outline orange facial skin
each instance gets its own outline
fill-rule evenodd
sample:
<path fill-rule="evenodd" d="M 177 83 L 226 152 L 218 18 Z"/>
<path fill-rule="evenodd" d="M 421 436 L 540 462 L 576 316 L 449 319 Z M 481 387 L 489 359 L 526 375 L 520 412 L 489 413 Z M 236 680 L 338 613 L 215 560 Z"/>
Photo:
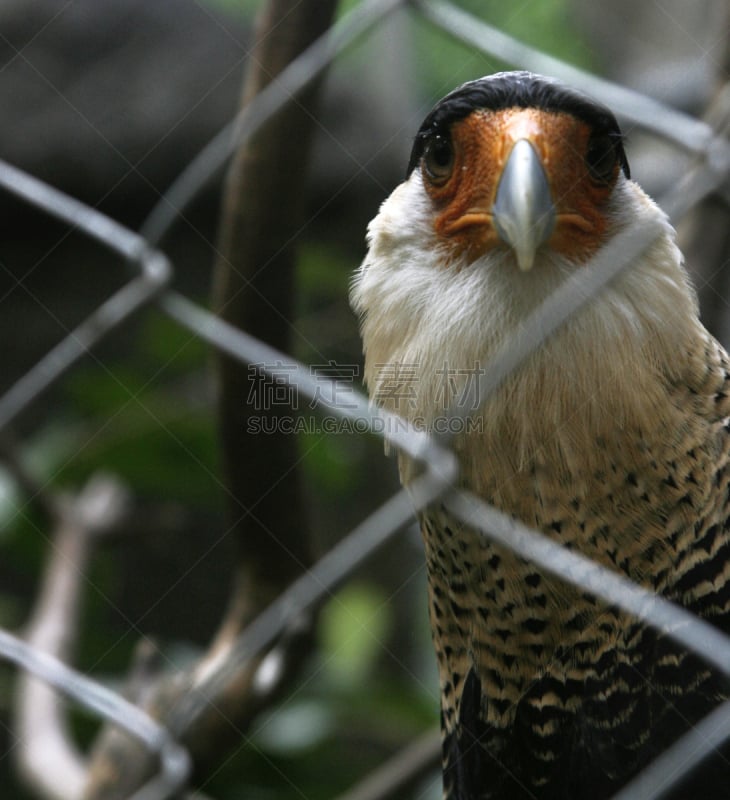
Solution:
<path fill-rule="evenodd" d="M 466 254 L 470 262 L 493 248 L 506 248 L 494 226 L 492 210 L 503 169 L 516 141 L 526 138 L 538 153 L 547 176 L 556 213 L 555 229 L 544 246 L 576 263 L 585 263 L 603 243 L 607 227 L 607 204 L 621 168 L 617 160 L 606 180 L 598 180 L 591 174 L 586 159 L 592 132 L 588 124 L 568 114 L 534 109 L 512 108 L 496 111 L 477 111 L 453 124 L 450 131 L 453 154 L 452 169 L 447 179 L 434 181 L 423 161 L 422 172 L 426 189 L 438 210 L 434 226 L 437 234 L 454 254 Z"/>

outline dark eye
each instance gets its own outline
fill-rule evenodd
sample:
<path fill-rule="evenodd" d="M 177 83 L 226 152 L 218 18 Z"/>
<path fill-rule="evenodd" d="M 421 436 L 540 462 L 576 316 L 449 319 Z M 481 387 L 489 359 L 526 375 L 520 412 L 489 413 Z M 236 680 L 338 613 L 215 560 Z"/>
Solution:
<path fill-rule="evenodd" d="M 431 182 L 438 185 L 445 183 L 451 175 L 454 163 L 454 153 L 451 141 L 447 136 L 441 135 L 432 136 L 426 146 L 423 159 L 424 170 Z"/>
<path fill-rule="evenodd" d="M 617 161 L 617 154 L 615 144 L 610 136 L 605 134 L 596 134 L 590 138 L 586 155 L 586 161 L 591 178 L 597 182 L 608 183 L 613 176 Z"/>

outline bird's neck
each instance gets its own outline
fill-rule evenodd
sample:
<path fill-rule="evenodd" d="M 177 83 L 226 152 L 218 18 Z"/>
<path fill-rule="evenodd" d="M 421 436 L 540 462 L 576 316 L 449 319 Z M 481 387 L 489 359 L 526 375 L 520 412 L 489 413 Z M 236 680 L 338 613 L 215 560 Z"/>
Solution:
<path fill-rule="evenodd" d="M 472 420 L 469 432 L 455 438 L 468 483 L 477 487 L 485 462 L 499 474 L 527 470 L 537 459 L 569 474 L 585 470 L 587 461 L 605 458 L 601 443 L 615 438 L 622 431 L 648 433 L 676 424 L 676 407 L 669 397 L 674 386 L 693 381 L 692 371 L 701 369 L 705 333 L 697 317 L 697 305 L 669 224 L 654 243 L 582 309 L 570 317 L 483 403 L 471 409 L 475 382 L 489 370 L 493 355 L 520 335 L 521 321 L 577 267 L 547 256 L 524 274 L 498 256 L 458 268 L 442 265 L 437 248 L 414 253 L 411 239 L 394 240 L 386 206 L 371 227 L 371 254 L 356 282 L 353 295 L 364 311 L 363 334 L 366 356 L 366 381 L 374 401 L 428 428 L 458 405 Z M 631 216 L 662 214 L 635 184 L 628 183 L 617 203 Z M 402 477 L 410 477 L 407 464 Z"/>

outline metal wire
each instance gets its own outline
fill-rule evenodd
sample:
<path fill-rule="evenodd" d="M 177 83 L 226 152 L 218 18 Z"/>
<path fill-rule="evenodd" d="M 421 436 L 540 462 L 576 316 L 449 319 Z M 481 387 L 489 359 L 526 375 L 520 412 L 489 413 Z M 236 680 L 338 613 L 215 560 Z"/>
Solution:
<path fill-rule="evenodd" d="M 172 796 L 185 785 L 190 774 L 192 765 L 188 753 L 169 733 L 147 714 L 126 700 L 119 694 L 80 674 L 48 654 L 43 652 L 5 631 L 0 630 L 0 652 L 4 658 L 53 686 L 103 718 L 113 721 L 144 744 L 150 751 L 158 756 L 160 763 L 160 772 L 137 792 L 130 800 L 162 800 Z"/>
<path fill-rule="evenodd" d="M 236 640 L 231 658 L 215 667 L 177 707 L 168 731 L 119 696 L 0 630 L 0 654 L 138 737 L 160 760 L 160 773 L 134 795 L 135 800 L 164 800 L 183 786 L 190 768 L 188 756 L 178 743 L 210 701 L 231 678 L 237 666 L 268 648 L 295 618 L 316 607 L 386 541 L 397 534 L 417 510 L 439 498 L 451 512 L 489 538 L 668 635 L 730 677 L 730 639 L 693 615 L 499 512 L 471 494 L 453 489 L 458 478 L 457 461 L 446 440 L 437 440 L 370 406 L 366 398 L 355 394 L 347 408 L 327 400 L 321 375 L 314 378 L 310 369 L 226 323 L 174 291 L 163 292 L 172 274 L 166 257 L 154 247 L 233 152 L 355 40 L 404 5 L 453 37 L 516 66 L 559 77 L 604 101 L 622 118 L 695 154 L 695 165 L 662 204 L 673 221 L 726 181 L 730 167 L 730 144 L 704 123 L 631 90 L 589 74 L 527 46 L 443 0 L 367 0 L 297 58 L 192 161 L 157 204 L 138 235 L 91 208 L 0 161 L 0 187 L 94 239 L 132 266 L 132 277 L 0 398 L 0 432 L 12 422 L 102 339 L 155 298 L 164 312 L 187 330 L 243 362 L 262 365 L 284 361 L 293 367 L 297 389 L 338 416 L 365 421 L 365 426 L 424 464 L 424 471 L 407 494 L 403 489 L 378 508 L 286 591 Z M 526 322 L 523 337 L 492 360 L 477 390 L 482 401 L 568 318 L 654 240 L 662 226 L 658 223 L 626 230 L 595 256 L 591 264 L 547 299 Z M 730 703 L 723 703 L 619 793 L 614 800 L 658 798 L 730 736 Z"/>
<path fill-rule="evenodd" d="M 126 260 L 139 274 L 110 297 L 83 322 L 38 362 L 0 398 L 0 431 L 2 431 L 107 335 L 156 297 L 171 278 L 171 269 L 165 254 L 155 250 L 141 237 L 105 215 L 4 162 L 0 161 L 0 184 L 5 190 L 67 224 L 70 228 L 84 233 Z"/>
<path fill-rule="evenodd" d="M 721 673 L 730 677 L 730 639 L 716 628 L 682 608 L 643 588 L 626 577 L 600 565 L 579 553 L 564 548 L 559 544 L 489 505 L 471 493 L 461 491 L 453 494 L 443 501 L 445 508 L 471 527 L 482 532 L 485 537 L 496 542 L 553 574 L 637 618 L 673 639 L 683 647 L 699 655 Z"/>
<path fill-rule="evenodd" d="M 460 407 L 448 411 L 452 417 L 465 417 L 490 397 L 509 375 L 513 373 L 533 352 L 573 314 L 596 297 L 602 288 L 621 272 L 655 240 L 663 229 L 663 223 L 657 219 L 646 223 L 632 226 L 620 232 L 586 264 L 585 268 L 572 274 L 530 314 L 525 319 L 521 327 L 520 336 L 511 341 L 497 353 L 480 374 Z M 456 429 L 456 425 L 446 427 Z"/>
<path fill-rule="evenodd" d="M 612 800 L 656 800 L 675 788 L 677 784 L 702 762 L 709 752 L 722 746 L 730 737 L 730 701 L 726 701 L 697 724 L 684 736 L 672 745 L 633 780 L 617 793 Z"/>
<path fill-rule="evenodd" d="M 143 224 L 140 233 L 151 243 L 157 244 L 194 198 L 242 143 L 252 136 L 272 116 L 319 75 L 333 59 L 376 24 L 403 5 L 403 0 L 368 0 L 357 7 L 330 30 L 318 39 L 282 71 L 276 80 L 267 85 L 230 123 L 223 128 L 189 164 L 155 206 Z"/>
<path fill-rule="evenodd" d="M 669 107 L 647 96 L 581 70 L 527 45 L 465 12 L 447 0 L 413 0 L 413 5 L 430 21 L 440 29 L 487 54 L 520 68 L 559 78 L 601 100 L 621 118 L 695 153 L 706 153 L 712 146 L 727 151 L 728 143 L 723 139 L 717 139 L 709 125 Z"/>

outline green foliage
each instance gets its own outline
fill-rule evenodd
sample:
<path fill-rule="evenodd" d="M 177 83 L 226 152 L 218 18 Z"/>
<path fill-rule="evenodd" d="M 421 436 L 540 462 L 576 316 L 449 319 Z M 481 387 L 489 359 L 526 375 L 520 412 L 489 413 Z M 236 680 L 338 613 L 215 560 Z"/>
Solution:
<path fill-rule="evenodd" d="M 137 328 L 129 355 L 119 360 L 96 360 L 72 373 L 65 385 L 68 419 L 57 421 L 43 429 L 33 443 L 36 474 L 48 476 L 59 485 L 78 486 L 97 470 L 104 469 L 118 475 L 140 495 L 158 498 L 183 500 L 195 506 L 217 507 L 220 489 L 217 477 L 215 426 L 208 397 L 208 374 L 205 364 L 207 348 L 196 338 L 157 312 L 150 312 Z"/>
<path fill-rule="evenodd" d="M 299 683 L 282 703 L 256 721 L 246 744 L 205 789 L 222 800 L 240 797 L 280 798 L 305 796 L 314 800 L 337 796 L 424 730 L 437 725 L 437 699 L 422 688 L 407 672 L 394 676 L 382 671 L 383 654 L 393 647 L 394 609 L 382 589 L 370 582 L 360 581 L 347 585 L 331 599 L 319 617 L 317 651 Z M 423 797 L 437 797 L 441 780 L 434 774 L 423 778 L 435 790 Z"/>
<path fill-rule="evenodd" d="M 592 51 L 584 42 L 579 31 L 573 23 L 570 0 L 523 0 L 518 3 L 507 3 L 496 0 L 455 0 L 454 4 L 478 18 L 526 43 L 578 66 L 588 69 L 595 68 Z M 419 81 L 426 93 L 439 95 L 461 82 L 498 70 L 515 67 L 484 55 L 462 44 L 424 20 L 417 12 L 408 14 L 413 21 L 414 36 L 412 44 L 418 68 Z M 225 12 L 251 21 L 263 4 L 263 0 L 204 0 L 208 4 Z M 340 18 L 360 4 L 364 0 L 339 0 L 337 14 Z"/>
<path fill-rule="evenodd" d="M 518 4 L 503 3 L 496 0 L 464 0 L 455 4 L 491 26 L 545 52 L 559 57 L 578 66 L 589 69 L 594 66 L 590 49 L 586 47 L 578 32 L 571 23 L 569 0 L 524 0 Z M 516 68 L 515 64 L 508 64 L 462 43 L 432 25 L 417 14 L 413 14 L 413 50 L 418 69 L 419 82 L 428 96 L 439 97 L 460 83 L 497 71 Z"/>
<path fill-rule="evenodd" d="M 353 583 L 340 592 L 324 609 L 320 619 L 320 628 L 323 650 L 328 656 L 325 666 L 332 679 L 337 685 L 350 688 L 360 686 L 368 674 L 372 672 L 374 664 L 380 654 L 387 635 L 392 626 L 392 611 L 388 608 L 384 594 L 371 584 Z"/>
<path fill-rule="evenodd" d="M 573 23 L 570 0 L 524 0 L 513 4 L 489 0 L 461 0 L 457 4 L 466 11 L 508 34 L 528 44 L 576 65 L 588 68 L 592 65 L 591 51 L 584 42 L 579 31 Z"/>
<path fill-rule="evenodd" d="M 296 357 L 307 365 L 326 365 L 331 359 L 341 370 L 342 398 L 347 402 L 346 393 L 352 389 L 361 390 L 360 357 L 353 357 L 352 345 L 357 339 L 356 320 L 346 303 L 350 278 L 356 261 L 323 242 L 308 242 L 301 247 L 297 272 L 296 301 Z M 364 476 L 360 473 L 367 445 L 362 435 L 345 433 L 321 433 L 309 428 L 301 437 L 300 450 L 307 475 L 319 491 L 341 505 L 344 498 L 362 486 Z M 328 412 L 302 399 L 299 409 L 319 425 Z M 355 353 L 360 352 L 357 341 Z"/>

